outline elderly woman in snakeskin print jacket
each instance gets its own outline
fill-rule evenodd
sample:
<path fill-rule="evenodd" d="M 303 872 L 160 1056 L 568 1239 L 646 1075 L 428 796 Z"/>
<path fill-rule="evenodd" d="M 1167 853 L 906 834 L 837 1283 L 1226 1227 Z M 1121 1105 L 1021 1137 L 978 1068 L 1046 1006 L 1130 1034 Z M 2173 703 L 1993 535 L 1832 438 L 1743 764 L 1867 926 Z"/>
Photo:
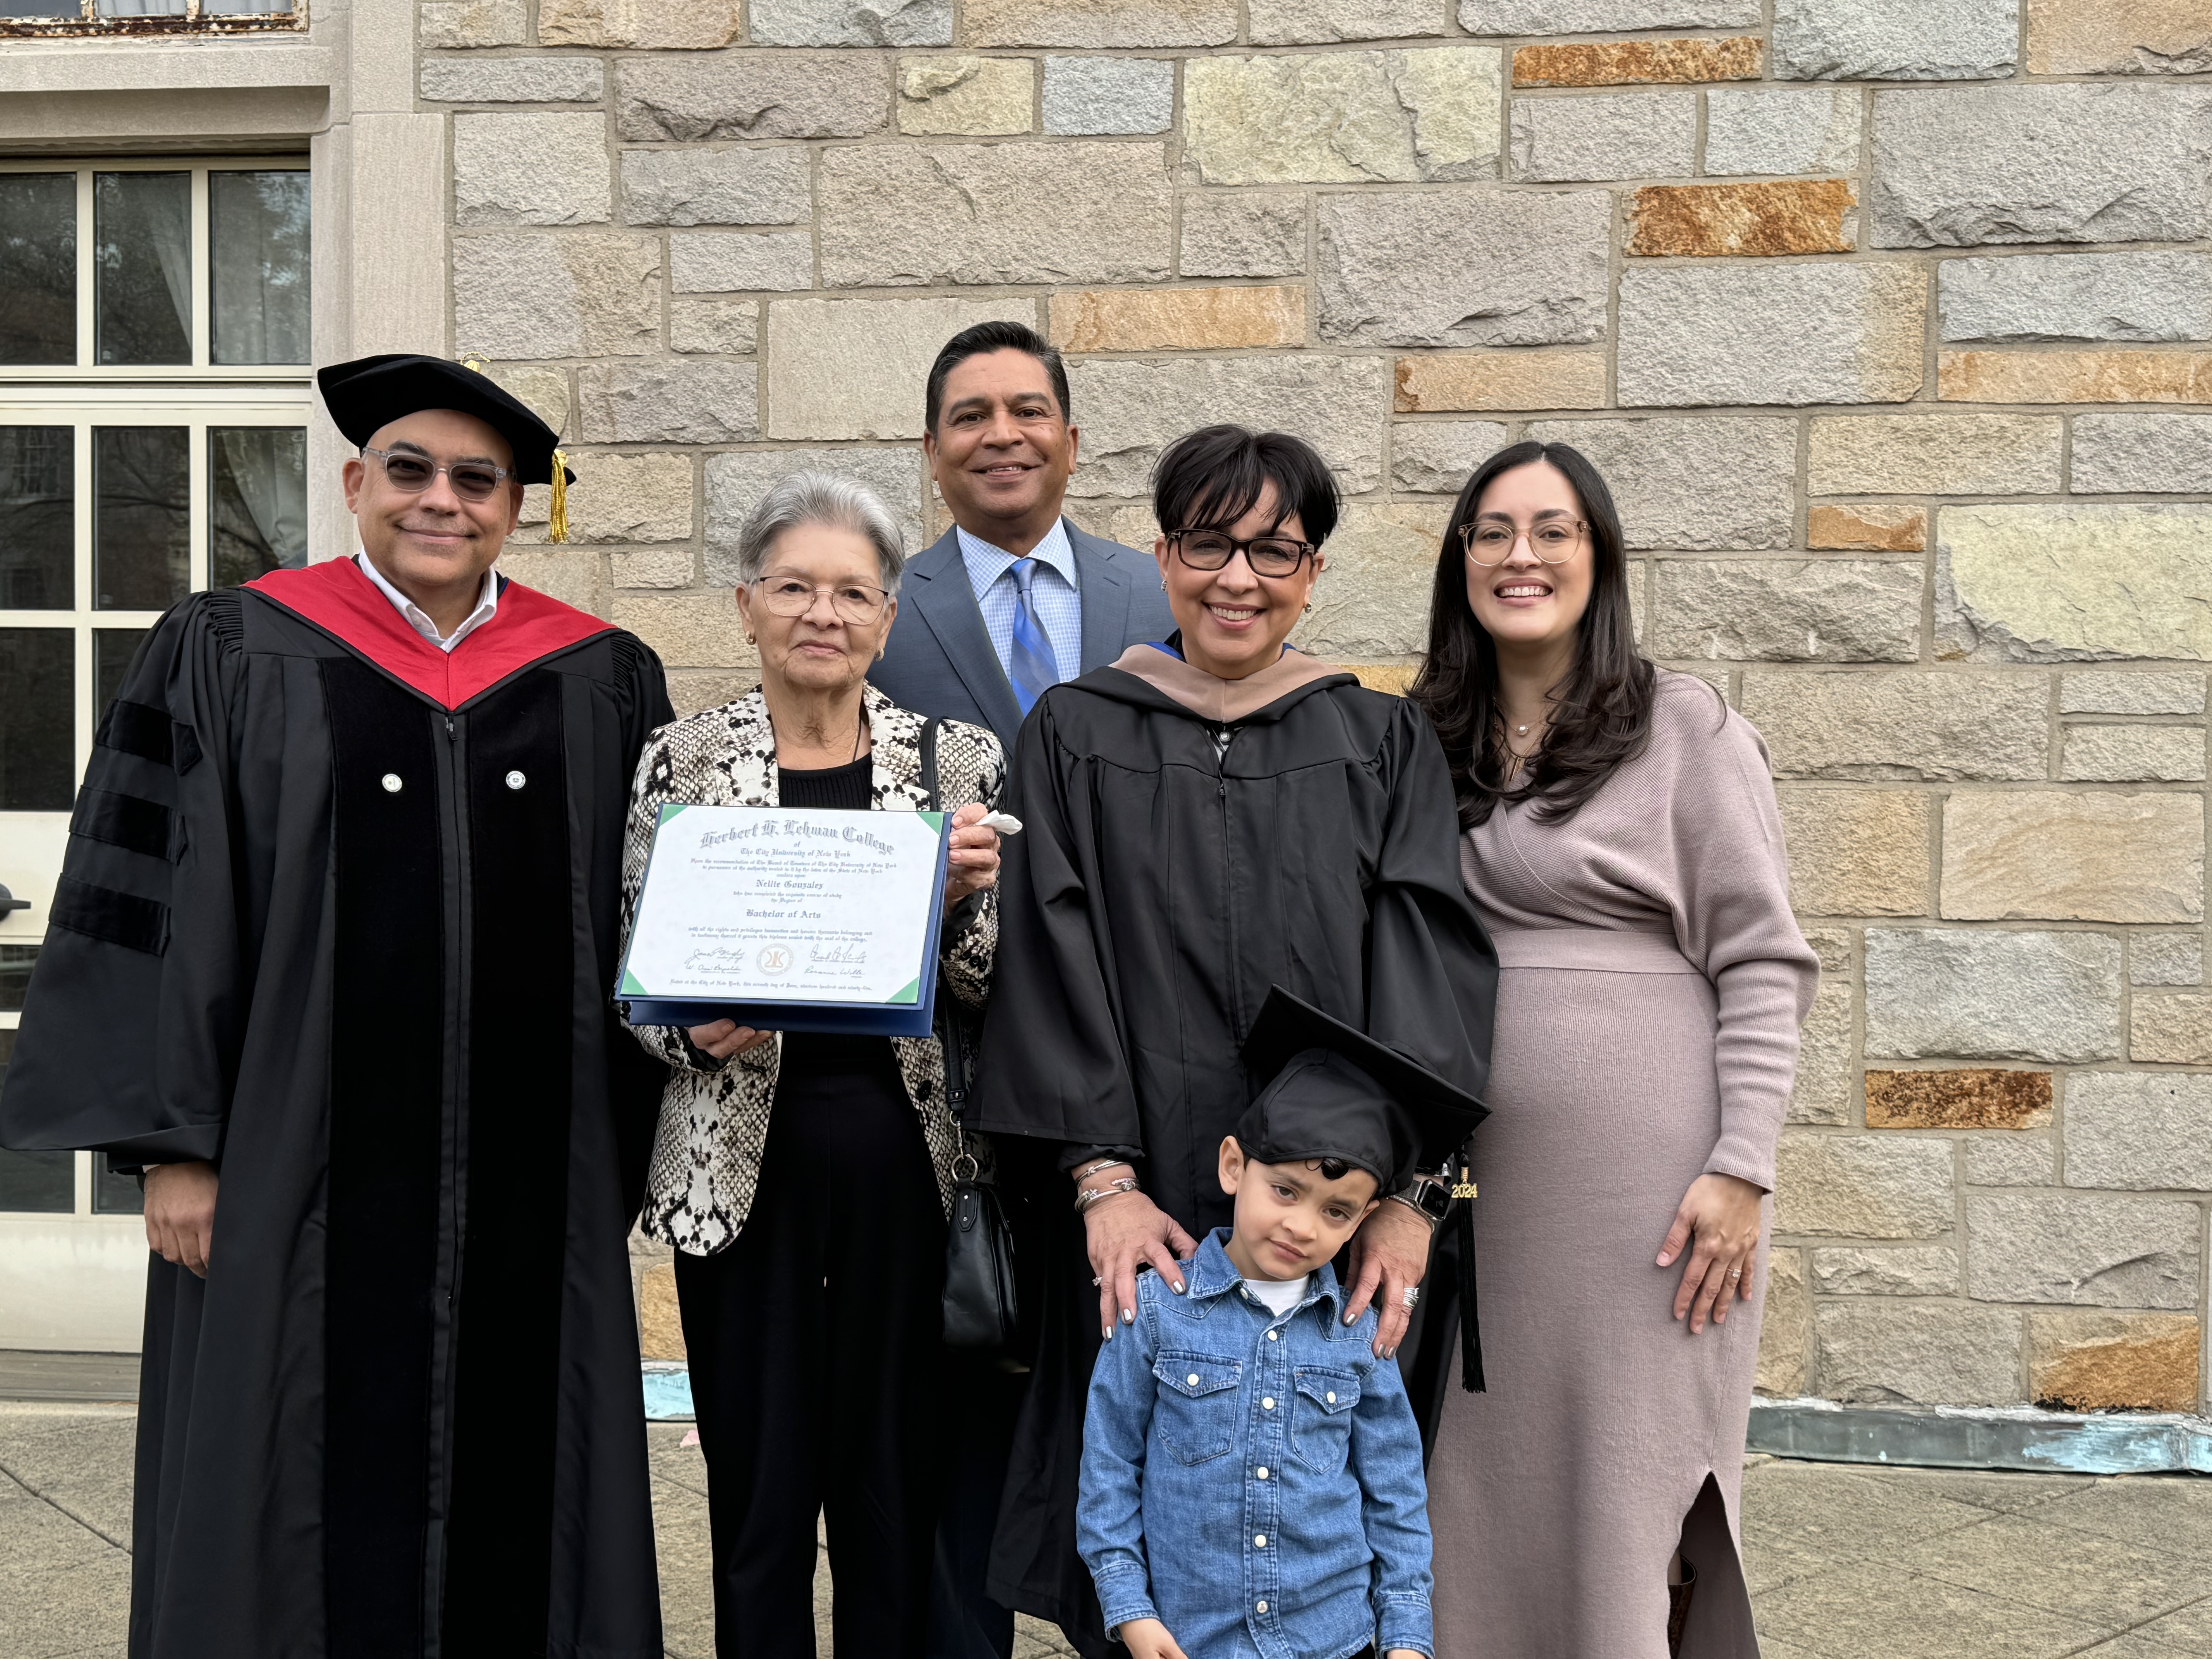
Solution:
<path fill-rule="evenodd" d="M 812 1659 L 816 1516 L 825 1513 L 837 1584 L 834 1637 L 839 1650 L 896 1658 L 921 1655 L 942 1474 L 940 1301 L 947 1206 L 962 1134 L 948 1109 L 945 1054 L 939 1039 L 757 1032 L 725 1021 L 691 1029 L 637 1027 L 637 1038 L 670 1066 L 641 1225 L 676 1249 L 676 1277 L 709 1495 L 719 1647 L 769 1658 Z M 625 930 L 663 802 L 915 811 L 931 800 L 921 739 L 925 722 L 865 684 L 895 617 L 903 548 L 896 523 L 874 495 L 847 480 L 798 472 L 769 490 L 741 531 L 736 603 L 760 654 L 762 684 L 742 699 L 664 727 L 647 741 L 634 791 L 625 866 Z M 941 996 L 979 1014 L 988 995 L 998 933 L 997 836 L 976 824 L 1004 788 L 1003 752 L 988 731 L 947 720 L 937 734 L 938 797 L 954 814 L 941 950 Z"/>

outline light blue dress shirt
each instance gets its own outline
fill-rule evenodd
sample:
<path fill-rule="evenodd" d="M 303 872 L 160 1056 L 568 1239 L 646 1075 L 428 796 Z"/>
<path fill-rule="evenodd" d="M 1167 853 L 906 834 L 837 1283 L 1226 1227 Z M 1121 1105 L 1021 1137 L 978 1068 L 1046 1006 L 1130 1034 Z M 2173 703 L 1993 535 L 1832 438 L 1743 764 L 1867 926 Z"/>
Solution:
<path fill-rule="evenodd" d="M 1030 587 L 1037 619 L 1051 640 L 1058 678 L 1065 683 L 1081 674 L 1081 607 L 1075 560 L 1064 520 L 1056 520 L 1045 538 L 1027 555 L 1039 565 Z M 1011 681 L 1013 623 L 1019 591 L 1011 570 L 1018 557 L 957 527 L 958 544 L 983 621 L 1001 667 Z"/>

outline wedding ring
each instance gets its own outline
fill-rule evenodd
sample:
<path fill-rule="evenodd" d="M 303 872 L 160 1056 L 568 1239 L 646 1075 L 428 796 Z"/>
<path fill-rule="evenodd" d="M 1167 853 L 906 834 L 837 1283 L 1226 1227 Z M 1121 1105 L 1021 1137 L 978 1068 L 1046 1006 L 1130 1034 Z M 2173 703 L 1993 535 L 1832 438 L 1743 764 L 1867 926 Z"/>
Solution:
<path fill-rule="evenodd" d="M 1418 1303 L 1419 1292 L 1418 1288 L 1408 1286 L 1402 1291 L 1402 1306 L 1409 1310 L 1413 1309 Z"/>
<path fill-rule="evenodd" d="M 1739 1267 L 1729 1269 L 1727 1276 L 1732 1281 L 1740 1279 L 1742 1275 L 1742 1270 Z"/>

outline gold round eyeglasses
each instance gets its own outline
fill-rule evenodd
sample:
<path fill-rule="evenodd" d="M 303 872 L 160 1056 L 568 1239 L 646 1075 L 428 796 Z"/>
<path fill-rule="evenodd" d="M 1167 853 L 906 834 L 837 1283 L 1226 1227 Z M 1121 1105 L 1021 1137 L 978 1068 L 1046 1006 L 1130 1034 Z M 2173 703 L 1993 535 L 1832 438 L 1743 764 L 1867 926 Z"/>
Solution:
<path fill-rule="evenodd" d="M 1549 518 L 1525 529 L 1498 521 L 1482 521 L 1462 527 L 1462 537 L 1468 557 L 1477 564 L 1489 568 L 1507 562 L 1517 543 L 1525 538 L 1535 557 L 1547 564 L 1561 564 L 1572 556 L 1582 546 L 1587 527 L 1585 520 Z"/>

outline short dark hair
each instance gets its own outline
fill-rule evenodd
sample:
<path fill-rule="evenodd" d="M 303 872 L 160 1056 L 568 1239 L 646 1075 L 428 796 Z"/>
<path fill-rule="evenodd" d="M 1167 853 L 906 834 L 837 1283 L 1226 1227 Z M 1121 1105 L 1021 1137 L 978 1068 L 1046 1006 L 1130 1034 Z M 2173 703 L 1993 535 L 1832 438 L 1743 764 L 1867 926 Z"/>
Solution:
<path fill-rule="evenodd" d="M 1272 483 L 1275 499 L 1274 528 L 1295 515 L 1300 520 L 1306 538 L 1319 546 L 1333 531 L 1340 515 L 1340 492 L 1326 462 L 1309 442 L 1281 431 L 1256 432 L 1237 424 L 1219 424 L 1197 429 L 1174 441 L 1160 454 L 1152 472 L 1155 518 L 1163 532 L 1194 529 L 1226 529 L 1252 510 Z"/>
<path fill-rule="evenodd" d="M 977 356 L 1010 349 L 1035 357 L 1047 371 L 1063 421 L 1072 418 L 1068 380 L 1061 353 L 1032 328 L 1015 321 L 996 320 L 975 325 L 954 335 L 941 349 L 927 378 L 925 400 L 926 428 L 934 434 L 942 411 L 944 388 L 951 372 L 962 362 Z"/>

